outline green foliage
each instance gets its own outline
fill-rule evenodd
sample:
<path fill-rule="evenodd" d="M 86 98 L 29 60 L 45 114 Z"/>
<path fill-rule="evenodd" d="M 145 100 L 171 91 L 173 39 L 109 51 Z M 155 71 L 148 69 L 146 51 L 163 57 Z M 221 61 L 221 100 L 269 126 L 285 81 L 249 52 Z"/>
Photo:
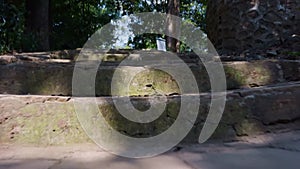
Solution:
<path fill-rule="evenodd" d="M 134 38 L 129 40 L 128 45 L 129 43 L 131 47 L 132 46 L 135 49 L 156 49 L 156 38 L 161 37 L 161 35 L 151 34 L 144 34 L 136 36 Z"/>
<path fill-rule="evenodd" d="M 196 27 L 200 27 L 202 31 L 206 32 L 206 19 L 205 21 L 206 16 L 207 0 L 194 0 L 196 1 L 181 0 L 181 4 L 180 9 L 181 13 L 180 16 L 185 19 L 185 20 L 194 24 L 195 24 Z"/>
<path fill-rule="evenodd" d="M 4 0 L 0 0 L 0 54 L 8 52 L 12 50 L 19 49 L 21 48 L 22 44 L 22 36 L 24 28 L 24 14 L 22 10 L 18 9 L 15 5 L 8 2 Z"/>
<path fill-rule="evenodd" d="M 132 0 L 65 0 L 51 0 L 50 9 L 50 40 L 51 50 L 62 49 L 72 49 L 82 47 L 87 40 L 94 32 L 113 20 L 121 17 L 121 16 L 144 12 L 149 12 L 153 11 L 165 13 L 167 10 L 167 0 L 163 0 L 159 1 L 155 0 L 140 0 L 138 1 Z M 34 35 L 24 32 L 25 28 L 25 2 L 20 0 L 0 0 L 0 54 L 14 50 L 21 51 L 19 50 L 33 51 L 36 49 L 38 44 Z M 180 16 L 184 18 L 187 22 L 192 22 L 203 30 L 205 29 L 205 20 L 206 0 L 194 1 L 181 0 L 181 12 Z M 156 48 L 156 37 L 162 37 L 165 35 L 145 34 L 130 38 L 126 48 L 131 47 L 137 49 Z M 183 51 L 187 50 L 186 46 L 182 42 L 181 49 Z"/>
<path fill-rule="evenodd" d="M 156 4 L 157 0 L 156 2 L 153 0 L 142 0 L 138 1 L 130 0 L 122 0 L 124 1 L 119 1 L 118 6 L 121 6 L 122 11 L 124 11 L 120 14 L 125 15 L 129 15 L 134 13 L 149 12 L 160 12 L 165 13 L 167 8 L 167 1 L 162 0 L 160 3 Z M 118 0 L 117 1 L 118 3 Z"/>
<path fill-rule="evenodd" d="M 23 33 L 21 37 L 21 38 L 22 49 L 25 51 L 36 51 L 39 45 L 37 39 L 38 39 L 34 34 L 30 33 Z"/>
<path fill-rule="evenodd" d="M 52 42 L 52 48 L 57 49 L 69 49 L 81 47 L 93 33 L 104 25 L 110 22 L 110 20 L 117 17 L 117 11 L 115 5 L 113 1 L 105 0 L 96 1 L 94 0 L 67 0 L 63 1 L 59 0 L 52 0 L 52 7 L 51 11 L 53 20 L 52 21 L 52 32 L 51 36 Z"/>
<path fill-rule="evenodd" d="M 287 51 L 289 52 L 284 52 L 284 54 L 295 57 L 298 56 L 300 56 L 300 51 Z"/>
<path fill-rule="evenodd" d="M 206 15 L 207 0 L 196 0 L 192 1 L 184 0 L 180 0 L 180 16 L 188 23 L 192 23 L 195 27 L 199 27 L 203 32 L 206 32 L 206 21 L 205 19 Z M 134 1 L 134 3 L 130 0 L 122 1 L 122 6 L 124 11 L 123 15 L 126 15 L 134 13 L 154 11 L 166 13 L 167 9 L 167 1 L 161 1 L 162 4 L 156 5 L 153 0 L 143 1 Z M 156 48 L 156 37 L 162 37 L 162 35 L 146 34 L 142 34 L 144 35 L 139 35 L 135 37 L 128 42 L 128 45 L 133 47 L 136 49 L 149 49 Z M 181 42 L 180 47 L 180 51 L 187 52 L 191 51 L 187 45 Z"/>

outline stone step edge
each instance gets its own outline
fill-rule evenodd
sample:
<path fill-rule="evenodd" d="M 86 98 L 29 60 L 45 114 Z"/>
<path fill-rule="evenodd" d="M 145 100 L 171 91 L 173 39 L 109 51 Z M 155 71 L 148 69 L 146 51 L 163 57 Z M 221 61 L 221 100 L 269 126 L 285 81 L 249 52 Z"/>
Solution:
<path fill-rule="evenodd" d="M 72 91 L 72 81 L 74 73 L 74 65 L 64 64 L 49 64 L 45 65 L 36 63 L 25 63 L 27 64 L 11 65 L 0 66 L 0 93 L 17 94 L 27 94 L 64 95 L 71 95 Z M 176 93 L 180 93 L 177 82 L 180 78 L 183 81 L 190 77 L 180 73 L 176 78 L 165 72 L 142 67 L 124 67 L 100 66 L 98 73 L 95 79 L 96 87 L 95 91 L 97 96 L 108 96 L 112 94 L 111 89 L 111 81 L 116 70 L 118 70 L 119 74 L 117 82 L 114 83 L 118 89 L 117 95 L 123 96 L 122 95 L 140 96 L 150 95 L 158 91 L 167 95 L 171 95 Z M 296 81 L 300 80 L 300 75 L 299 71 L 300 63 L 285 62 L 267 62 L 242 63 L 224 64 L 227 88 L 231 90 L 240 88 L 260 86 L 291 81 Z M 192 76 L 197 80 L 198 87 L 201 92 L 209 91 L 211 87 L 209 80 L 209 77 L 204 66 L 194 66 L 189 67 L 193 74 Z M 133 80 L 128 94 L 125 90 L 122 83 L 127 77 L 133 74 L 138 71 L 140 72 Z M 180 67 L 169 67 L 169 71 L 177 72 Z M 77 71 L 80 72 L 86 68 L 82 67 Z M 153 87 L 147 87 L 150 83 Z"/>
<path fill-rule="evenodd" d="M 234 93 L 239 93 L 243 95 L 242 93 L 254 92 L 256 91 L 263 90 L 274 90 L 283 88 L 296 87 L 300 85 L 300 81 L 291 81 L 293 82 L 288 82 L 272 84 L 268 85 L 250 88 L 243 88 L 231 90 L 227 90 L 221 93 L 231 94 Z M 73 98 L 85 98 L 85 97 L 75 96 L 66 96 L 46 95 L 26 94 L 6 94 L 0 93 L 0 98 L 9 97 L 32 98 L 31 97 L 50 99 L 48 100 L 52 101 L 65 102 L 69 101 Z M 169 96 L 171 95 L 167 95 L 164 97 L 170 98 L 183 97 L 187 97 L 192 96 L 190 97 L 201 96 L 209 97 L 214 93 L 208 92 L 200 92 L 202 93 L 194 94 L 183 94 L 175 95 Z M 155 95 L 151 96 L 95 96 L 95 98 L 107 98 L 105 99 L 114 98 L 126 98 L 128 97 L 136 99 L 146 99 L 150 97 L 157 97 L 160 95 L 155 96 Z M 216 95 L 220 95 L 220 92 L 214 92 Z M 90 97 L 86 97 L 87 98 L 92 98 Z"/>
<path fill-rule="evenodd" d="M 59 145 L 89 142 L 91 141 L 86 135 L 78 121 L 74 108 L 73 99 L 69 97 L 42 96 L 0 95 L 0 143 L 26 144 L 43 145 Z M 226 106 L 221 121 L 211 139 L 231 140 L 237 139 L 241 136 L 253 136 L 277 131 L 299 129 L 300 127 L 300 106 L 298 102 L 300 99 L 300 83 L 290 83 L 285 85 L 279 86 L 248 90 L 240 91 L 242 90 L 229 92 L 227 96 Z M 183 142 L 196 142 L 205 120 L 210 101 L 210 97 L 204 97 L 209 95 L 203 95 L 200 106 L 197 119 L 192 129 Z M 112 102 L 111 97 L 102 97 L 96 99 L 102 112 L 102 109 L 106 115 L 117 113 L 112 107 Z M 126 126 L 129 132 L 135 136 L 136 126 L 127 124 L 129 123 L 122 120 L 112 124 L 117 128 Z M 171 97 L 170 100 L 175 103 L 167 112 L 168 118 L 175 118 L 174 113 L 177 108 L 177 97 Z M 153 131 L 158 133 L 164 125 Z M 119 119 L 112 115 L 112 122 Z M 192 99 L 200 95 L 188 96 Z"/>

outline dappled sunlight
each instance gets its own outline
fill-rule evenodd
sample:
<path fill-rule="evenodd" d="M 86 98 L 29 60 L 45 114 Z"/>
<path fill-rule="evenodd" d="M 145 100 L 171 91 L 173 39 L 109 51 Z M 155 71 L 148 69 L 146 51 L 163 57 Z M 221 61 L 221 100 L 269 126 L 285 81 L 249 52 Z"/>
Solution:
<path fill-rule="evenodd" d="M 133 1 L 107 0 L 93 1 L 75 0 L 48 0 L 43 3 L 39 1 L 23 1 L 19 3 L 11 0 L 0 4 L 0 169 L 18 168 L 31 169 L 43 168 L 60 169 L 104 168 L 111 169 L 186 169 L 253 168 L 279 168 L 298 169 L 300 146 L 300 87 L 299 34 L 298 11 L 300 4 L 298 0 L 206 0 L 202 1 L 156 0 Z"/>

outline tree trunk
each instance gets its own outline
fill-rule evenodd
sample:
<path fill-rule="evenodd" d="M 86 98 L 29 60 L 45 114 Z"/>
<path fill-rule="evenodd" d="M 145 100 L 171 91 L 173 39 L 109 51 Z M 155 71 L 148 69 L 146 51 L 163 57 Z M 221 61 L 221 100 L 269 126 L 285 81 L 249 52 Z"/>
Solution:
<path fill-rule="evenodd" d="M 49 40 L 49 0 L 26 0 L 26 9 L 27 15 L 26 13 L 25 33 L 29 36 L 33 36 L 36 41 L 37 45 L 37 49 L 35 50 L 40 50 L 44 51 L 50 49 Z"/>
<path fill-rule="evenodd" d="M 178 23 L 174 21 L 174 17 L 172 20 L 172 17 L 168 16 L 167 19 L 167 30 L 170 35 L 175 35 L 175 37 L 179 37 L 180 29 Z M 180 12 L 180 0 L 169 0 L 168 3 L 167 13 L 170 15 L 172 15 L 179 16 Z M 170 51 L 179 53 L 180 47 L 180 41 L 176 39 L 171 37 L 167 37 L 167 46 Z"/>

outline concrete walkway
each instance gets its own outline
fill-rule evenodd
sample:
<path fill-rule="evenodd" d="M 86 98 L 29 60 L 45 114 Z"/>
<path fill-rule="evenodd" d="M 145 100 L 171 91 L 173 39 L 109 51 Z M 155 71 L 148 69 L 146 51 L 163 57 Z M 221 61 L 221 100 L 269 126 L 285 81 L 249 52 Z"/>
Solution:
<path fill-rule="evenodd" d="M 208 143 L 200 145 L 183 145 L 175 148 L 164 154 L 152 158 L 136 159 L 131 159 L 119 157 L 106 152 L 102 150 L 98 147 L 92 144 L 77 145 L 60 147 L 36 147 L 9 145 L 0 145 L 0 169 L 241 169 L 281 169 L 285 168 L 290 169 L 300 169 L 300 131 L 293 131 L 284 133 L 263 135 L 253 138 L 243 138 L 243 141 L 226 143 Z"/>

